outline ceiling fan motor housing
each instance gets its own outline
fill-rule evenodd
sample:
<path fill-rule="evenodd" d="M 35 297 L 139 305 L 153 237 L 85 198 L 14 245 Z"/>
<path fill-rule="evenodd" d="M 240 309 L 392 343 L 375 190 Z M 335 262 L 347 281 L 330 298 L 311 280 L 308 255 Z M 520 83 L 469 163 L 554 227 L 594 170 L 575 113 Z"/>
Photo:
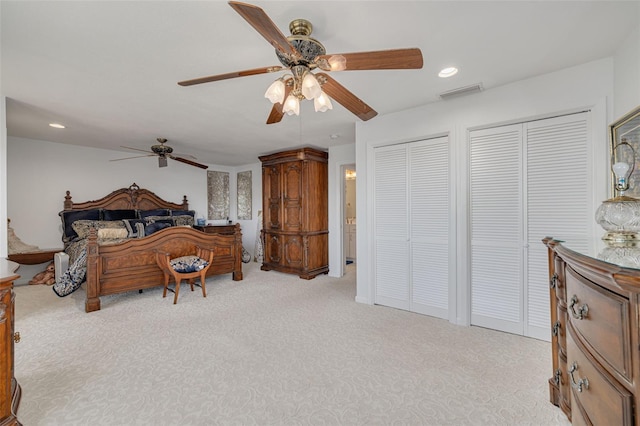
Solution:
<path fill-rule="evenodd" d="M 290 23 L 289 28 L 292 35 L 287 37 L 291 44 L 301 56 L 300 58 L 294 58 L 276 49 L 275 51 L 278 58 L 283 65 L 290 68 L 296 65 L 304 65 L 311 69 L 316 67 L 314 60 L 319 56 L 326 54 L 326 50 L 320 42 L 310 37 L 313 28 L 311 23 L 304 19 L 296 19 Z"/>

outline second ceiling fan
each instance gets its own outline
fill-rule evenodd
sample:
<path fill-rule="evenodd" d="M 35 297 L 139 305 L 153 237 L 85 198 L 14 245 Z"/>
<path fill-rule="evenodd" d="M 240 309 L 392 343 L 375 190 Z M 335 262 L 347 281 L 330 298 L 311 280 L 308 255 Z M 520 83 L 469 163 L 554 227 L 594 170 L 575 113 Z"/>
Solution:
<path fill-rule="evenodd" d="M 177 82 L 182 86 L 188 86 L 234 78 L 288 70 L 292 73 L 279 78 L 271 85 L 264 95 L 274 103 L 266 124 L 273 124 L 281 121 L 285 113 L 290 115 L 299 113 L 299 102 L 304 99 L 313 99 L 316 111 L 325 111 L 332 108 L 331 103 L 327 96 L 333 99 L 365 122 L 376 116 L 377 112 L 326 73 L 331 71 L 410 69 L 420 69 L 423 65 L 422 53 L 419 48 L 414 48 L 335 54 L 328 54 L 321 43 L 310 37 L 313 28 L 310 22 L 304 19 L 296 19 L 289 24 L 291 35 L 286 38 L 261 7 L 230 0 L 229 5 L 239 14 L 274 47 L 281 65 L 238 71 Z M 316 68 L 326 72 L 312 73 Z"/>

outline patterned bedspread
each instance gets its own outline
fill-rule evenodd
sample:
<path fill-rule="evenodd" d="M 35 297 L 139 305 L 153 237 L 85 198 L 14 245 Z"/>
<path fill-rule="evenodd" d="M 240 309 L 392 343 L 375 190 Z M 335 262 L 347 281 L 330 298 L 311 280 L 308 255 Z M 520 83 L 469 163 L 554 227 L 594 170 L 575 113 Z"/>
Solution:
<path fill-rule="evenodd" d="M 87 244 L 88 240 L 85 238 L 69 244 L 65 250 L 69 257 L 69 267 L 62 276 L 59 281 L 53 285 L 53 290 L 58 296 L 63 297 L 68 295 L 77 290 L 86 279 L 87 259 Z M 107 240 L 99 241 L 99 245 L 118 244 L 128 239 L 109 239 Z"/>

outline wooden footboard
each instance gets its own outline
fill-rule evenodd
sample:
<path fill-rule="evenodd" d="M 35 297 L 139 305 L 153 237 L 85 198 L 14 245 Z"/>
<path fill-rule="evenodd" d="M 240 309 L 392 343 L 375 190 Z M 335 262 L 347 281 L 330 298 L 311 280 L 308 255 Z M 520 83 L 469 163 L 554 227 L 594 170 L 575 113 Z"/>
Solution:
<path fill-rule="evenodd" d="M 88 241 L 87 254 L 86 296 L 85 312 L 100 310 L 100 296 L 148 288 L 163 285 L 163 275 L 155 260 L 156 249 L 170 254 L 171 258 L 194 254 L 197 246 L 213 249 L 214 253 L 213 263 L 206 276 L 229 273 L 233 273 L 233 280 L 242 280 L 242 237 L 239 224 L 235 224 L 235 235 L 208 234 L 188 227 L 172 227 L 161 230 L 147 237 L 135 239 L 112 245 L 98 245 L 96 230 L 92 230 Z"/>

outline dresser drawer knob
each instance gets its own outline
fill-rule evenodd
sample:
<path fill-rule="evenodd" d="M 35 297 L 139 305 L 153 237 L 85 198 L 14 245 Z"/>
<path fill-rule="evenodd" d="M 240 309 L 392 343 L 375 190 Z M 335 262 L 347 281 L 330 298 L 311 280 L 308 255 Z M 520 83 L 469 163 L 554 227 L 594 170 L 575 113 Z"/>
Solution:
<path fill-rule="evenodd" d="M 576 390 L 577 392 L 581 392 L 583 391 L 583 387 L 584 385 L 584 389 L 588 389 L 589 385 L 588 379 L 585 377 L 576 382 L 575 378 L 574 377 L 574 372 L 578 370 L 578 366 L 576 361 L 574 361 L 570 368 L 569 372 L 571 380 L 571 384 L 572 388 Z"/>
<path fill-rule="evenodd" d="M 558 276 L 557 273 L 554 273 L 550 280 L 549 284 L 551 289 L 552 289 L 556 288 Z"/>
<path fill-rule="evenodd" d="M 553 379 L 556 386 L 559 386 L 561 383 L 561 379 L 562 373 L 560 369 L 558 367 L 554 373 Z"/>
<path fill-rule="evenodd" d="M 578 299 L 577 295 L 573 295 L 573 296 L 570 301 L 569 308 L 573 317 L 576 319 L 581 320 L 587 317 L 588 311 L 589 309 L 587 304 L 584 304 L 578 308 L 578 310 L 576 313 L 575 306 L 578 303 Z"/>

